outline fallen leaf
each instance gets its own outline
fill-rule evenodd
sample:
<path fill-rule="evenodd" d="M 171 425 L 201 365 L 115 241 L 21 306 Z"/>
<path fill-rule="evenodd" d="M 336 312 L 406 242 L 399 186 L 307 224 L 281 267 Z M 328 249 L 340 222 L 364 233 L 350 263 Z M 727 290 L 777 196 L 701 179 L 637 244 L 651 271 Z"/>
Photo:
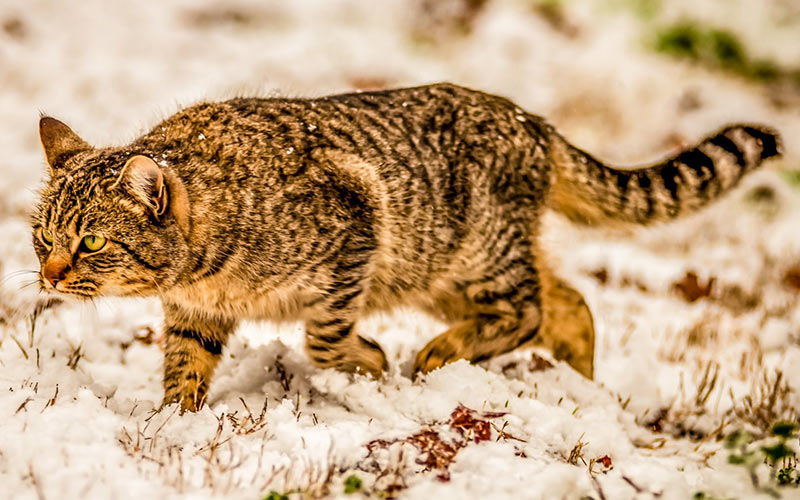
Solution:
<path fill-rule="evenodd" d="M 784 278 L 784 284 L 796 290 L 800 291 L 800 267 L 793 267 L 786 271 Z"/>
<path fill-rule="evenodd" d="M 450 427 L 457 430 L 464 437 L 471 438 L 476 442 L 486 441 L 491 439 L 491 425 L 487 420 L 483 420 L 483 418 L 498 418 L 504 416 L 506 413 L 496 412 L 484 413 L 480 415 L 482 418 L 476 418 L 476 412 L 460 404 L 452 413 L 450 419 Z"/>
<path fill-rule="evenodd" d="M 710 277 L 705 284 L 700 283 L 697 274 L 689 270 L 681 280 L 673 284 L 673 289 L 679 293 L 687 302 L 691 303 L 696 301 L 701 298 L 710 296 L 716 278 Z"/>
<path fill-rule="evenodd" d="M 604 285 L 608 282 L 608 270 L 605 268 L 601 268 L 592 272 L 591 275 L 593 277 L 600 283 Z"/>
<path fill-rule="evenodd" d="M 531 353 L 531 359 L 528 365 L 528 370 L 531 372 L 543 371 L 552 368 L 554 365 L 550 361 L 543 357 L 535 353 Z"/>
<path fill-rule="evenodd" d="M 406 441 L 416 447 L 420 452 L 425 454 L 425 458 L 417 460 L 417 463 L 423 465 L 432 470 L 434 469 L 445 471 L 440 479 L 445 480 L 449 480 L 449 475 L 446 471 L 450 464 L 454 459 L 458 452 L 463 446 L 459 444 L 451 444 L 442 440 L 440 436 L 435 430 L 429 429 L 420 432 L 407 438 Z"/>

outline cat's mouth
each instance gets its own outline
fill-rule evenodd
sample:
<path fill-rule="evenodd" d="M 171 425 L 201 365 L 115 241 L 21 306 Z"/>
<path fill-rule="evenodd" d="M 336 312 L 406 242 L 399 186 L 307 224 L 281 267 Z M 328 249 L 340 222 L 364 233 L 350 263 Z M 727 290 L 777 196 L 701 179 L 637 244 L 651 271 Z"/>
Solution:
<path fill-rule="evenodd" d="M 81 298 L 92 298 L 98 296 L 98 293 L 94 292 L 90 293 L 82 290 L 76 290 L 67 289 L 63 290 L 58 290 L 58 292 L 64 294 Z"/>
<path fill-rule="evenodd" d="M 98 284 L 82 278 L 68 278 L 55 284 L 43 279 L 40 274 L 39 284 L 40 290 L 60 295 L 72 296 L 82 299 L 89 299 L 97 297 L 139 297 L 153 295 L 158 291 L 158 287 L 154 282 L 142 280 L 135 281 L 124 279 L 118 282 Z"/>
<path fill-rule="evenodd" d="M 40 288 L 41 290 L 62 295 L 66 295 L 73 296 L 85 299 L 95 297 L 100 295 L 98 286 L 87 281 L 81 280 L 75 283 L 70 283 L 66 281 L 62 281 L 54 285 L 40 277 Z"/>

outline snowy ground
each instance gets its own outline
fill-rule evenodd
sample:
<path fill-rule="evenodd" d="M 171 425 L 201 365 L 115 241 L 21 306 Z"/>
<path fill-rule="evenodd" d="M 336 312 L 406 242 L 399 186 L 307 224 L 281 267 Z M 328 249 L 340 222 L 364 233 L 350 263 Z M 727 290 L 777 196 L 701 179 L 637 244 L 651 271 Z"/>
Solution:
<path fill-rule="evenodd" d="M 666 58 L 649 49 L 654 26 L 687 17 L 734 30 L 753 56 L 800 67 L 800 8 L 793 0 L 706 0 L 494 1 L 435 0 L 258 2 L 254 0 L 149 2 L 7 0 L 0 4 L 0 337 L 0 498 L 262 498 L 270 494 L 345 497 L 346 479 L 355 475 L 363 484 L 353 496 L 417 498 L 691 498 L 769 497 L 755 488 L 747 466 L 731 464 L 722 437 L 744 428 L 760 439 L 775 420 L 795 418 L 800 404 L 800 309 L 798 302 L 800 250 L 800 191 L 778 171 L 800 167 L 800 96 L 796 87 L 767 86 Z M 595 316 L 598 338 L 596 382 L 586 381 L 561 363 L 551 367 L 528 349 L 477 366 L 456 362 L 413 384 L 405 375 L 408 361 L 442 326 L 410 310 L 374 318 L 359 327 L 379 340 L 392 358 L 393 372 L 383 383 L 313 368 L 303 354 L 299 325 L 245 324 L 230 343 L 203 412 L 179 416 L 171 406 L 158 412 L 162 356 L 157 339 L 162 315 L 156 302 L 111 300 L 89 304 L 44 302 L 23 270 L 37 270 L 26 218 L 45 168 L 35 132 L 39 111 L 57 116 L 95 144 L 123 143 L 182 104 L 201 98 L 248 94 L 318 95 L 343 90 L 447 80 L 506 95 L 530 111 L 547 116 L 576 144 L 611 162 L 628 165 L 655 159 L 731 120 L 764 121 L 783 132 L 787 154 L 711 210 L 680 223 L 643 231 L 610 234 L 576 229 L 554 216 L 549 222 L 548 243 L 561 258 L 560 271 L 585 294 Z M 761 486 L 776 484 L 758 458 L 752 469 Z M 800 497 L 796 488 L 784 487 L 782 497 Z"/>

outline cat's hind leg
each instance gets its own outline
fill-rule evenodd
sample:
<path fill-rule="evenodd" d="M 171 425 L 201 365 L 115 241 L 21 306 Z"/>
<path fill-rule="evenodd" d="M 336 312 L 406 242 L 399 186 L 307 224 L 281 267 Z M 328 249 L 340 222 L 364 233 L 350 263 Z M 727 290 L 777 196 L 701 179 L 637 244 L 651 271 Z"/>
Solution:
<path fill-rule="evenodd" d="M 471 362 L 479 362 L 514 349 L 532 339 L 538 332 L 542 318 L 540 304 L 540 286 L 538 276 L 529 259 L 514 259 L 497 265 L 496 270 L 480 280 L 461 286 L 467 305 L 465 316 L 452 322 L 450 328 L 429 342 L 417 355 L 414 366 L 414 374 L 429 372 L 457 359 L 465 359 Z"/>
<path fill-rule="evenodd" d="M 538 267 L 542 284 L 543 318 L 541 332 L 533 340 L 533 345 L 541 345 L 552 351 L 555 359 L 565 361 L 574 369 L 589 379 L 593 379 L 594 369 L 595 335 L 592 315 L 582 295 L 562 280 L 554 275 L 546 265 L 540 264 Z"/>

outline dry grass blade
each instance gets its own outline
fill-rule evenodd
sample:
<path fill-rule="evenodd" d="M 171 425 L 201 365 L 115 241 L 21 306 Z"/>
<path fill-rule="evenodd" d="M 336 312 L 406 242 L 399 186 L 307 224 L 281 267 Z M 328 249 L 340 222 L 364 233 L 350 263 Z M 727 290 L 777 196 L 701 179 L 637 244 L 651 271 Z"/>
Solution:
<path fill-rule="evenodd" d="M 775 371 L 773 375 L 765 372 L 761 378 L 754 382 L 754 386 L 748 395 L 739 400 L 728 413 L 733 416 L 733 420 L 748 424 L 758 430 L 762 436 L 768 435 L 773 423 L 780 421 L 796 421 L 799 412 L 791 405 L 791 394 L 792 390 L 781 371 Z"/>
<path fill-rule="evenodd" d="M 29 402 L 33 401 L 33 398 L 29 397 L 27 397 L 19 406 L 15 412 L 15 416 L 16 414 L 23 410 L 26 410 L 26 407 Z"/>
<path fill-rule="evenodd" d="M 285 367 L 281 361 L 281 357 L 279 355 L 275 360 L 274 364 L 276 371 L 278 375 L 281 386 L 285 392 L 289 392 L 294 375 L 287 372 Z"/>
<path fill-rule="evenodd" d="M 42 409 L 41 412 L 44 412 L 44 410 L 51 406 L 54 406 L 59 393 L 59 386 L 57 383 L 55 386 L 55 391 L 53 396 L 52 397 L 46 404 Z"/>
<path fill-rule="evenodd" d="M 700 407 L 704 406 L 708 398 L 716 386 L 720 369 L 718 363 L 709 362 L 706 366 L 704 373 L 698 386 L 694 402 L 696 407 Z M 713 374 L 712 371 L 712 365 L 713 367 Z"/>
<path fill-rule="evenodd" d="M 252 434 L 260 430 L 266 426 L 266 415 L 268 407 L 268 397 L 265 397 L 263 405 L 260 413 L 258 416 L 254 416 L 243 398 L 239 398 L 247 413 L 241 420 L 236 417 L 237 412 L 227 415 L 227 417 L 230 422 L 235 433 L 241 435 L 247 435 Z"/>
<path fill-rule="evenodd" d="M 45 498 L 41 486 L 38 481 L 33 469 L 33 464 L 29 462 L 28 468 L 28 472 L 27 476 L 30 480 L 36 494 L 38 500 L 44 500 Z"/>
<path fill-rule="evenodd" d="M 75 370 L 79 362 L 83 356 L 82 348 L 82 344 L 78 344 L 77 348 L 74 348 L 67 361 L 67 365 L 71 370 Z"/>
<path fill-rule="evenodd" d="M 588 465 L 583 457 L 583 448 L 589 443 L 583 441 L 584 434 L 581 434 L 577 441 L 571 450 L 566 460 L 568 464 L 574 465 L 578 465 L 579 459 L 584 465 Z"/>
<path fill-rule="evenodd" d="M 56 297 L 46 297 L 48 298 L 38 300 L 35 305 L 33 310 L 28 317 L 28 345 L 32 348 L 34 344 L 35 332 L 38 319 L 43 312 L 62 304 L 63 300 Z"/>
<path fill-rule="evenodd" d="M 27 351 L 25 349 L 19 341 L 14 335 L 10 335 L 11 338 L 19 348 L 23 355 L 26 360 L 30 359 L 29 358 Z"/>

